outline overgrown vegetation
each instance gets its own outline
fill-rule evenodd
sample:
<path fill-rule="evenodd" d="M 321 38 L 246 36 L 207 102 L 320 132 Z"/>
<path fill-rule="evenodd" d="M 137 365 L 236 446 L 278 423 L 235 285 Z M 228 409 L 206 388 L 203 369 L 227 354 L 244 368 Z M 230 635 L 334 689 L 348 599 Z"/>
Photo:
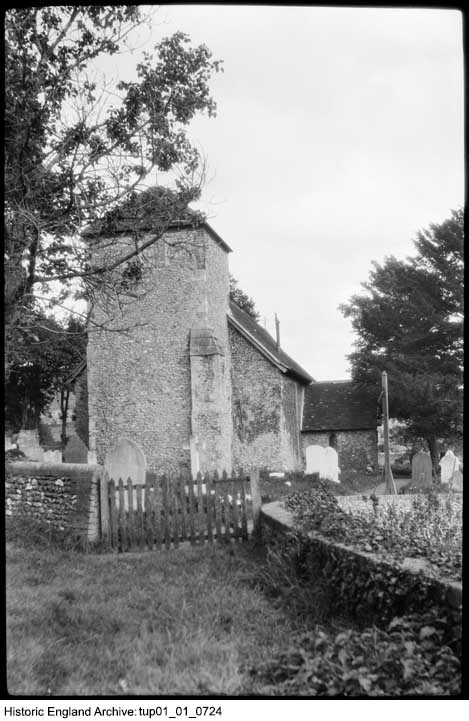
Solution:
<path fill-rule="evenodd" d="M 308 491 L 319 478 L 318 474 L 307 474 L 299 471 L 285 472 L 282 477 L 270 476 L 269 471 L 260 471 L 260 489 L 263 503 L 268 503 L 274 501 L 283 500 L 295 492 Z M 341 473 L 340 483 L 325 480 L 321 481 L 323 488 L 327 488 L 331 494 L 339 496 L 353 495 L 360 492 L 373 492 L 382 481 L 375 473 L 367 473 L 355 471 Z"/>
<path fill-rule="evenodd" d="M 341 509 L 337 499 L 322 481 L 316 480 L 306 492 L 291 494 L 286 500 L 286 507 L 294 513 L 300 529 L 304 531 L 313 531 L 327 538 L 370 552 L 377 552 L 384 556 L 401 560 L 405 558 L 425 558 L 439 574 L 460 580 L 462 569 L 462 503 L 460 495 L 447 494 L 444 498 L 432 489 L 413 498 L 410 507 L 404 506 L 399 498 L 392 503 L 381 503 L 378 496 L 370 495 L 367 508 L 352 512 Z"/>
<path fill-rule="evenodd" d="M 73 551 L 99 552 L 103 550 L 103 546 L 100 542 L 90 543 L 83 534 L 71 528 L 61 528 L 51 523 L 32 517 L 24 515 L 5 516 L 5 541 L 32 549 L 42 549 L 46 551 L 52 547 L 66 551 Z"/>
<path fill-rule="evenodd" d="M 370 551 L 379 551 L 387 540 L 393 549 L 392 533 L 396 542 L 400 531 L 393 511 L 387 514 L 378 497 L 365 498 L 371 509 L 357 518 L 341 509 L 338 501 L 322 482 L 316 481 L 309 493 L 292 493 L 287 503 L 295 513 L 300 530 L 282 535 L 266 526 L 263 533 L 269 559 L 268 572 L 263 574 L 267 590 L 275 597 L 277 591 L 301 618 L 309 618 L 318 625 L 291 638 L 289 650 L 281 652 L 251 671 L 253 687 L 258 693 L 274 695 L 341 696 L 347 697 L 366 696 L 378 697 L 458 695 L 461 691 L 461 609 L 448 604 L 445 589 L 435 580 L 404 571 L 373 556 L 350 553 L 325 540 L 324 536 Z M 419 497 L 409 513 L 414 522 L 433 515 L 435 496 Z M 443 545 L 450 536 L 445 529 L 433 527 Z M 343 630 L 331 628 L 330 618 L 342 621 Z M 410 534 L 404 541 L 406 553 L 412 553 Z M 382 515 L 381 529 L 373 536 L 373 526 Z M 369 534 L 376 544 L 374 549 L 360 533 Z M 411 534 L 411 527 L 404 524 L 403 528 Z M 455 512 L 460 523 L 460 508 Z"/>
<path fill-rule="evenodd" d="M 256 308 L 254 299 L 247 295 L 239 286 L 238 280 L 234 276 L 230 274 L 229 280 L 230 290 L 229 292 L 230 300 L 234 302 L 256 321 L 259 321 L 260 315 Z"/>
<path fill-rule="evenodd" d="M 444 641 L 446 619 L 442 619 L 434 612 L 423 615 L 417 614 L 394 618 L 384 630 L 373 626 L 361 631 L 352 629 L 334 635 L 319 626 L 313 631 L 294 637 L 287 652 L 283 652 L 250 671 L 260 693 L 274 695 L 342 696 L 346 697 L 365 696 L 379 697 L 417 695 L 457 695 L 461 692 L 460 663 L 456 654 Z"/>

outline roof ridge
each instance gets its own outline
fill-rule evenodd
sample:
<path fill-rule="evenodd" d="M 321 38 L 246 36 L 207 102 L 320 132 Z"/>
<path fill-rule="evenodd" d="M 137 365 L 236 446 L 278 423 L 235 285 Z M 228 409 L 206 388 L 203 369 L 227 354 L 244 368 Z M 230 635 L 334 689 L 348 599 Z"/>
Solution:
<path fill-rule="evenodd" d="M 334 384 L 349 383 L 353 383 L 353 379 L 340 379 L 338 380 L 334 379 L 332 380 L 328 380 L 316 381 L 316 384 L 327 384 L 325 383 Z"/>

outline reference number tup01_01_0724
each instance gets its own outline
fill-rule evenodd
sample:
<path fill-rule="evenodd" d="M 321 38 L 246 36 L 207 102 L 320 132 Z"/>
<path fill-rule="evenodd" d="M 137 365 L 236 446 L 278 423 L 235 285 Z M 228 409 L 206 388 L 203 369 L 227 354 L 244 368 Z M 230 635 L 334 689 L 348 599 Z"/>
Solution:
<path fill-rule="evenodd" d="M 196 719 L 203 717 L 222 717 L 222 706 L 206 706 L 202 705 L 192 706 L 182 706 L 178 705 L 172 708 L 168 706 L 139 706 L 133 707 L 107 706 L 98 704 L 94 707 L 90 706 L 82 708 L 69 706 L 62 707 L 50 705 L 41 707 L 3 706 L 3 719 L 8 719 L 21 717 L 25 718 L 52 717 L 65 719 L 73 717 L 136 717 L 152 719 L 160 718 L 175 719 L 179 718 Z"/>

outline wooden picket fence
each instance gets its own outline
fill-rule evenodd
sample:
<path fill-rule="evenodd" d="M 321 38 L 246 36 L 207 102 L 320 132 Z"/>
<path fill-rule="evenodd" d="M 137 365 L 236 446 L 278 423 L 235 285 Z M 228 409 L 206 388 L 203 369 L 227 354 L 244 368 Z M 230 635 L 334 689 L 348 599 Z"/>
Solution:
<path fill-rule="evenodd" d="M 134 484 L 131 479 L 111 479 L 104 475 L 101 484 L 101 527 L 103 540 L 115 551 L 148 550 L 176 547 L 181 543 L 189 542 L 193 545 L 216 542 L 247 541 L 252 533 L 260 505 L 258 486 L 258 472 L 249 476 L 241 473 L 236 477 L 228 477 L 225 472 L 222 477 L 198 474 L 196 479 L 180 477 L 174 478 L 147 473 L 145 484 Z"/>

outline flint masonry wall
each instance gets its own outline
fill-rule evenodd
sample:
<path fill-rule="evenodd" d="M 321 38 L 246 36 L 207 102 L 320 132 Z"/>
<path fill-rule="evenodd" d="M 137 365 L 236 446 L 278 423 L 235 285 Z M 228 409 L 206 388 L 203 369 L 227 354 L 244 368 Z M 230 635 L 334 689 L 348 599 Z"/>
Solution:
<path fill-rule="evenodd" d="M 233 465 L 236 470 L 256 468 L 272 470 L 294 470 L 301 467 L 299 440 L 297 431 L 299 423 L 294 417 L 297 412 L 297 398 L 293 380 L 287 378 L 256 349 L 235 329 L 229 326 L 229 336 L 231 359 L 233 438 Z"/>
<path fill-rule="evenodd" d="M 84 540 L 93 541 L 98 539 L 99 529 L 99 516 L 98 501 L 100 469 L 95 466 L 89 466 L 82 464 L 61 464 L 56 466 L 30 462 L 19 462 L 6 464 L 5 493 L 6 521 L 24 518 L 46 524 L 57 531 L 71 532 Z"/>
<path fill-rule="evenodd" d="M 217 398 L 218 406 L 214 427 L 194 429 L 205 433 L 205 438 L 197 438 L 200 444 L 209 445 L 224 434 L 223 465 L 229 466 L 231 433 L 229 373 L 230 369 L 226 315 L 229 287 L 227 253 L 201 228 L 168 233 L 147 251 L 143 278 L 130 289 L 133 294 L 122 309 L 108 308 L 108 313 L 115 316 L 114 327 L 129 328 L 128 334 L 102 330 L 90 334 L 88 346 L 88 375 L 90 450 L 95 450 L 98 462 L 103 462 L 107 451 L 121 435 L 137 443 L 143 450 L 149 467 L 159 472 L 177 473 L 190 471 L 190 440 L 192 433 L 192 391 L 189 346 L 191 329 L 210 326 L 224 353 L 220 367 L 222 390 Z M 97 309 L 95 318 L 99 323 L 105 316 L 104 307 Z M 121 247 L 129 247 L 132 239 L 120 238 Z"/>
<path fill-rule="evenodd" d="M 360 472 L 365 472 L 368 465 L 378 468 L 377 444 L 377 433 L 375 429 L 367 430 L 335 431 L 339 466 L 342 471 L 349 471 L 354 470 Z M 329 439 L 332 431 L 322 431 L 318 432 L 302 432 L 302 446 L 304 455 L 306 447 L 313 444 L 325 447 L 329 446 Z"/>

